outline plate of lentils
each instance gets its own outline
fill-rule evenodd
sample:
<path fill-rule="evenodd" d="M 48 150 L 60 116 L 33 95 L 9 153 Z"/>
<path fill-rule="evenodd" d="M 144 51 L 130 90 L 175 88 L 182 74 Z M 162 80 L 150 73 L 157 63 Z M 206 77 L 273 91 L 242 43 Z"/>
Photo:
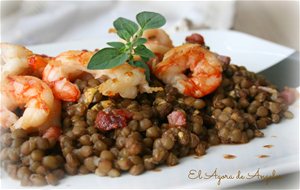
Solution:
<path fill-rule="evenodd" d="M 229 179 L 220 180 L 217 176 L 234 175 L 239 171 L 247 175 L 259 170 L 261 175 L 279 175 L 296 171 L 299 154 L 297 139 L 299 140 L 298 91 L 287 87 L 280 89 L 257 73 L 289 56 L 294 50 L 238 32 L 206 30 L 168 34 L 160 28 L 166 21 L 159 13 L 143 12 L 137 15 L 137 24 L 121 17 L 115 21 L 113 30 L 123 41 L 107 43 L 112 47 L 101 49 L 105 45 L 99 39 L 69 43 L 40 45 L 27 48 L 10 44 L 1 43 L 2 57 L 6 65 L 11 64 L 5 50 L 27 51 L 25 62 L 28 66 L 26 72 L 18 73 L 2 73 L 7 91 L 1 88 L 1 97 L 15 98 L 18 105 L 8 109 L 18 118 L 16 123 L 3 122 L 2 105 L 7 106 L 1 101 L 1 178 L 2 187 L 39 186 L 65 188 L 170 188 L 182 187 L 201 188 L 229 187 L 262 179 L 254 177 L 247 180 Z M 53 99 L 48 118 L 41 124 L 29 126 L 19 121 L 33 105 L 27 102 L 38 101 L 47 102 L 42 95 L 32 95 L 22 102 L 16 99 L 23 97 L 12 83 L 23 85 L 34 81 L 38 84 L 28 87 L 42 93 L 38 87 L 46 85 Z M 59 77 L 52 77 L 51 72 L 55 74 L 60 73 Z M 116 39 L 110 34 L 105 39 Z M 33 112 L 30 118 L 36 118 Z M 147 23 L 144 18 L 151 18 Z"/>

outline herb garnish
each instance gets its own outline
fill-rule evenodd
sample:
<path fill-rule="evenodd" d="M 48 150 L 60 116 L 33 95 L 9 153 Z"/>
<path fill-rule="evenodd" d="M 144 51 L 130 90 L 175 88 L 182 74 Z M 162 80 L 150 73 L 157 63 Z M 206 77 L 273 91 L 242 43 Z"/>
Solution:
<path fill-rule="evenodd" d="M 113 25 L 117 32 L 117 35 L 126 42 L 110 42 L 106 43 L 111 47 L 101 49 L 97 53 L 93 55 L 87 67 L 89 69 L 109 69 L 120 65 L 127 61 L 130 65 L 143 68 L 145 71 L 146 77 L 149 82 L 150 78 L 150 71 L 148 66 L 146 63 L 150 58 L 154 56 L 153 52 L 146 48 L 147 47 L 143 44 L 147 42 L 148 39 L 142 38 L 143 32 L 148 29 L 154 29 L 163 26 L 166 22 L 165 18 L 161 15 L 157 13 L 144 11 L 136 15 L 137 23 L 125 18 L 120 17 L 113 22 Z M 143 59 L 137 62 L 133 58 L 135 54 L 139 56 Z"/>

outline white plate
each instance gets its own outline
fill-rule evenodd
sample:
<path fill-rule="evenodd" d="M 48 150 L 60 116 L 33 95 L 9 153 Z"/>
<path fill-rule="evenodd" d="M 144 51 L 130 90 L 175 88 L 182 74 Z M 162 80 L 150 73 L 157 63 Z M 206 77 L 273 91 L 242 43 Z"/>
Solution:
<path fill-rule="evenodd" d="M 58 188 L 180 188 L 218 188 L 231 187 L 239 184 L 248 183 L 253 181 L 260 180 L 259 176 L 248 179 L 238 179 L 237 175 L 240 170 L 240 176 L 249 177 L 248 174 L 253 175 L 259 170 L 259 175 L 270 176 L 274 170 L 276 176 L 297 171 L 299 171 L 299 101 L 289 108 L 294 113 L 295 118 L 291 120 L 285 120 L 278 124 L 270 125 L 267 129 L 263 130 L 265 137 L 261 138 L 256 138 L 247 144 L 239 145 L 222 145 L 209 148 L 206 155 L 197 160 L 193 156 L 180 159 L 180 164 L 173 167 L 162 167 L 160 172 L 149 171 L 139 176 L 132 176 L 128 174 L 123 174 L 120 178 L 99 177 L 94 174 L 68 177 L 60 181 Z M 207 44 L 210 46 L 211 50 L 231 57 L 233 63 L 246 66 L 250 70 L 257 72 L 269 67 L 273 65 L 292 54 L 295 50 L 266 41 L 243 33 L 231 31 L 219 31 L 203 30 L 198 32 L 204 35 Z M 72 49 L 92 49 L 104 47 L 104 42 L 115 39 L 111 34 L 101 38 L 87 41 L 67 43 L 52 44 L 35 46 L 30 47 L 33 51 L 50 55 L 54 55 L 62 51 Z M 2 188 L 20 188 L 19 182 L 11 179 L 5 175 L 2 176 Z M 217 175 L 208 179 L 189 179 L 196 177 L 193 174 L 188 178 L 190 171 L 202 171 L 202 177 L 205 177 L 205 173 L 212 174 L 216 170 Z M 181 44 L 186 36 L 192 32 L 182 33 L 170 34 L 175 44 Z M 217 174 L 224 177 L 232 175 L 232 179 L 223 179 L 218 186 Z M 236 155 L 236 158 L 231 160 L 222 158 L 224 154 L 231 154 Z M 261 154 L 270 155 L 270 157 L 264 158 L 257 158 Z M 262 147 L 268 144 L 275 146 L 269 149 Z M 51 185 L 44 188 L 53 188 Z"/>

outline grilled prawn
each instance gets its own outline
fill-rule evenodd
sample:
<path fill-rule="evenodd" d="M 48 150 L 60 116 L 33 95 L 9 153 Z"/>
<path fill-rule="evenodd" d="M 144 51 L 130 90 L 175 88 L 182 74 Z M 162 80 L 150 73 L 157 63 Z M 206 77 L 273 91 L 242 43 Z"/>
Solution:
<path fill-rule="evenodd" d="M 160 79 L 167 84 L 170 84 L 176 88 L 182 93 L 186 95 L 191 96 L 198 98 L 202 97 L 212 92 L 221 84 L 222 78 L 222 69 L 221 62 L 213 52 L 211 52 L 198 44 L 186 44 L 179 46 L 172 49 L 165 54 L 163 60 L 159 63 L 153 66 L 152 67 L 153 73 Z"/>
<path fill-rule="evenodd" d="M 31 76 L 8 76 L 5 84 L 1 90 L 1 106 L 0 110 L 1 114 L 0 118 L 1 126 L 4 127 L 10 127 L 11 129 L 15 129 L 22 128 L 29 131 L 44 131 L 48 128 L 56 126 L 60 126 L 60 102 L 54 99 L 53 95 L 51 90 L 46 83 L 39 79 L 35 77 Z M 12 112 L 17 108 L 25 108 L 23 114 L 20 118 Z"/>

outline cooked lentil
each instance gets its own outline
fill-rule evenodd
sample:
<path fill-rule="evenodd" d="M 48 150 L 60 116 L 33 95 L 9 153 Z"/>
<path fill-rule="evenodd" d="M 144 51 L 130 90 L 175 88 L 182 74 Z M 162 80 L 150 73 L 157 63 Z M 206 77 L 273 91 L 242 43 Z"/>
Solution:
<path fill-rule="evenodd" d="M 31 185 L 40 186 L 48 184 L 58 184 L 46 179 L 46 175 L 50 175 L 58 176 L 57 172 L 54 172 L 53 168 L 62 168 L 62 163 L 65 160 L 60 156 L 61 154 L 59 144 L 56 142 L 51 142 L 48 140 L 41 137 L 37 136 L 39 134 L 31 134 L 29 135 L 22 130 L 23 129 L 19 129 L 12 132 L 12 133 L 8 130 L 5 131 L 1 130 L 1 148 L 2 146 L 1 155 L 1 165 L 8 173 L 12 177 L 20 180 L 22 186 L 27 186 Z M 52 157 L 57 161 L 48 163 L 47 158 Z M 60 179 L 64 172 L 63 170 L 60 170 L 60 177 L 57 177 Z M 11 141 L 11 143 L 7 143 L 7 140 Z M 14 147 L 10 146 L 10 144 L 14 144 Z M 52 166 L 48 169 L 47 166 Z"/>
<path fill-rule="evenodd" d="M 235 144 L 246 143 L 256 137 L 265 136 L 260 130 L 272 123 L 279 123 L 283 117 L 292 118 L 293 114 L 287 110 L 288 106 L 284 102 L 281 97 L 275 97 L 269 92 L 263 90 L 258 86 L 274 87 L 267 81 L 242 67 L 230 64 L 223 67 L 223 80 L 221 86 L 213 93 L 200 99 L 182 96 L 175 88 L 168 85 L 163 85 L 157 78 L 152 80 L 152 85 L 164 87 L 164 91 L 151 94 L 140 94 L 135 100 L 125 99 L 118 97 L 106 97 L 97 92 L 94 96 L 91 103 L 87 104 L 82 96 L 77 103 L 71 102 L 63 102 L 63 111 L 62 126 L 63 132 L 58 141 L 50 141 L 35 134 L 27 134 L 23 129 L 17 129 L 12 132 L 8 129 L 1 129 L 0 141 L 2 149 L 0 155 L 1 165 L 11 177 L 19 179 L 24 186 L 33 185 L 39 186 L 48 184 L 55 185 L 67 174 L 71 175 L 93 173 L 100 176 L 119 177 L 124 171 L 128 171 L 131 175 L 139 175 L 148 170 L 153 170 L 158 166 L 164 164 L 171 166 L 177 165 L 182 157 L 193 154 L 199 157 L 205 154 L 207 149 L 211 146 L 221 144 Z M 116 128 L 108 131 L 98 130 L 95 123 L 98 113 L 104 109 L 129 111 L 132 115 L 126 119 L 127 126 L 123 128 Z M 185 114 L 187 124 L 183 126 L 169 126 L 167 118 L 168 114 L 179 110 Z M 89 77 L 85 79 L 78 79 L 74 81 L 82 92 L 103 82 L 106 79 L 94 79 Z"/>

